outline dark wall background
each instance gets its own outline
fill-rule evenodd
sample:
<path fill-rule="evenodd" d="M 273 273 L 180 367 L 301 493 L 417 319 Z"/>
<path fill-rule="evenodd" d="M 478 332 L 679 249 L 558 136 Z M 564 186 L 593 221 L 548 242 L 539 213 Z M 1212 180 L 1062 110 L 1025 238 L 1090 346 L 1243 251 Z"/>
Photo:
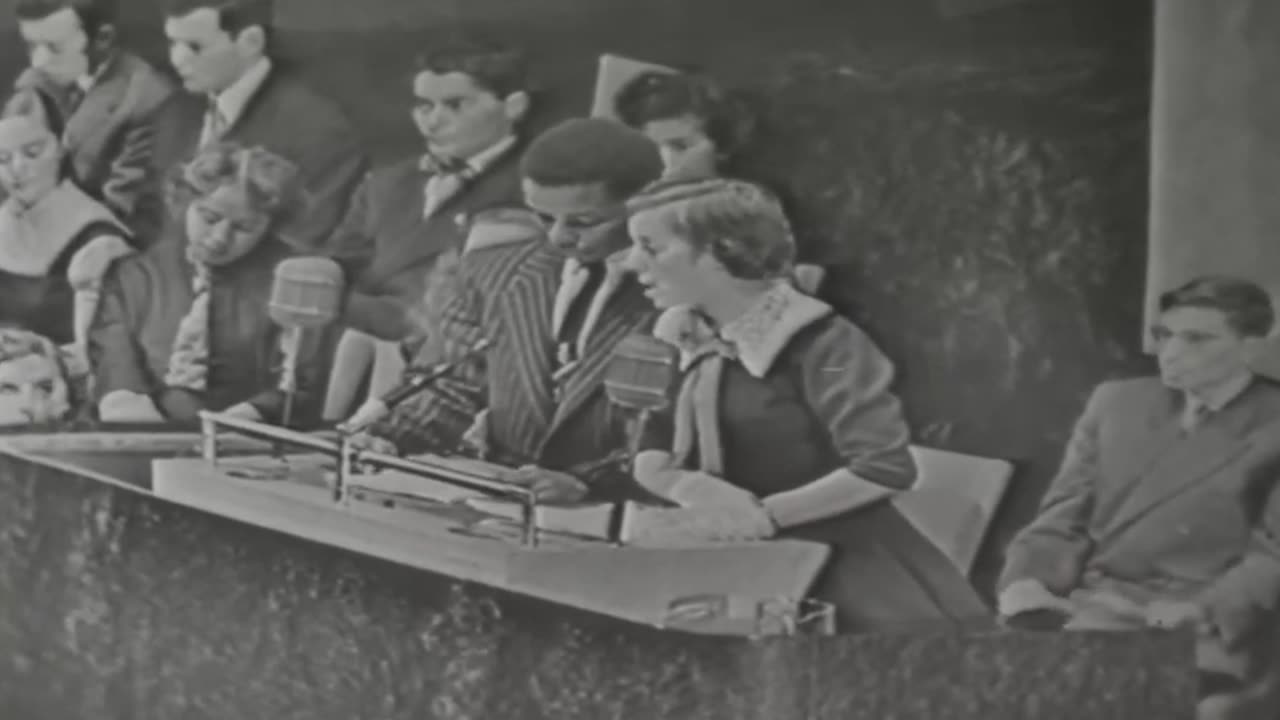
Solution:
<path fill-rule="evenodd" d="M 975 579 L 986 587 L 999 563 L 997 549 L 1032 514 L 1087 393 L 1101 379 L 1138 371 L 1145 234 L 1151 1 L 1039 0 L 972 14 L 944 16 L 932 2 L 856 0 L 366 0 L 278 0 L 280 52 L 347 105 L 378 160 L 389 159 L 416 147 L 405 103 L 408 61 L 418 48 L 463 32 L 517 41 L 531 50 L 542 86 L 543 122 L 587 109 L 598 55 L 606 51 L 705 68 L 729 82 L 755 88 L 770 104 L 766 136 L 744 163 L 747 171 L 783 185 L 794 200 L 798 226 L 836 264 L 829 294 L 834 303 L 866 326 L 900 365 L 901 389 L 921 443 L 1014 460 L 1020 469 Z M 125 0 L 125 36 L 151 57 L 163 59 L 157 0 Z M 21 49 L 9 19 L 12 0 L 3 0 L 0 80 L 7 80 L 21 64 Z"/>

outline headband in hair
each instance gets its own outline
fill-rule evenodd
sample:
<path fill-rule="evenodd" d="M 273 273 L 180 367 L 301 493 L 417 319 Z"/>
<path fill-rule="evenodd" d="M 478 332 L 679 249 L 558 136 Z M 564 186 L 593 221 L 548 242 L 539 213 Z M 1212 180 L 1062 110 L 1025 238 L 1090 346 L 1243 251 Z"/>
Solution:
<path fill-rule="evenodd" d="M 790 233 L 790 224 L 780 202 L 774 194 L 761 186 L 745 181 L 721 178 L 711 178 L 696 180 L 663 180 L 653 184 L 628 201 L 627 208 L 629 216 L 667 206 L 681 204 L 697 204 L 701 215 L 715 216 L 732 215 L 749 215 L 766 216 L 777 222 Z"/>

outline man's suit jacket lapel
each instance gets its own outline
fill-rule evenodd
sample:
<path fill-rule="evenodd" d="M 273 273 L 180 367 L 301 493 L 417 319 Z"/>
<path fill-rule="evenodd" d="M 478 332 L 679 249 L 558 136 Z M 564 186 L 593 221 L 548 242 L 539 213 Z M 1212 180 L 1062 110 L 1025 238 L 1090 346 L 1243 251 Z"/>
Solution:
<path fill-rule="evenodd" d="M 273 122 L 278 122 L 282 119 L 290 117 L 288 112 L 276 112 L 274 106 L 279 103 L 273 102 L 275 86 L 285 80 L 281 76 L 282 71 L 277 60 L 269 70 L 259 86 L 250 94 L 238 116 L 231 119 L 229 123 L 223 130 L 222 135 L 224 139 L 234 139 L 236 132 L 250 122 L 252 118 L 258 114 L 263 114 Z M 203 124 L 203 112 L 201 122 Z"/>
<path fill-rule="evenodd" d="M 555 403 L 550 383 L 553 361 L 551 310 L 557 290 L 563 258 L 548 247 L 540 247 L 529 256 L 515 273 L 507 287 L 489 289 L 497 294 L 503 329 L 508 336 L 514 356 L 516 390 L 524 396 L 523 406 L 512 404 L 528 417 L 517 425 L 542 433 L 549 426 L 555 410 Z"/>
<path fill-rule="evenodd" d="M 506 171 L 518 160 L 522 143 L 518 140 L 489 163 L 479 174 L 463 183 L 458 189 L 442 200 L 430 220 L 441 220 L 452 223 L 458 219 L 454 214 L 460 204 L 468 198 L 490 194 L 501 191 L 501 184 L 509 182 L 509 175 Z M 422 208 L 425 203 L 425 185 L 430 175 L 421 172 L 422 184 L 420 190 L 419 215 L 422 216 Z M 512 191 L 513 199 L 519 198 Z"/>
<path fill-rule="evenodd" d="M 601 386 L 614 351 L 619 342 L 629 334 L 639 331 L 655 314 L 652 303 L 644 295 L 640 286 L 632 276 L 627 275 L 607 303 L 603 312 L 587 340 L 583 353 L 576 368 L 564 381 L 559 402 L 548 432 L 548 437 L 584 405 Z"/>
<path fill-rule="evenodd" d="M 64 132 L 65 145 L 76 149 L 77 158 L 94 158 L 107 137 L 119 124 L 114 117 L 128 92 L 131 78 L 123 59 L 118 57 L 98 79 L 69 117 Z M 78 166 L 77 170 L 87 170 Z"/>
<path fill-rule="evenodd" d="M 1251 388 L 1222 410 L 1210 416 L 1194 431 L 1185 434 L 1178 426 L 1181 410 L 1180 403 L 1162 402 L 1147 417 L 1151 434 L 1145 444 L 1151 454 L 1138 468 L 1139 474 L 1118 480 L 1133 483 L 1131 491 L 1120 500 L 1104 530 L 1100 543 L 1128 529 L 1165 503 L 1193 488 L 1201 481 L 1248 450 L 1253 442 L 1251 431 L 1255 423 L 1257 407 L 1249 398 Z M 1131 447 L 1144 447 L 1143 442 Z"/>

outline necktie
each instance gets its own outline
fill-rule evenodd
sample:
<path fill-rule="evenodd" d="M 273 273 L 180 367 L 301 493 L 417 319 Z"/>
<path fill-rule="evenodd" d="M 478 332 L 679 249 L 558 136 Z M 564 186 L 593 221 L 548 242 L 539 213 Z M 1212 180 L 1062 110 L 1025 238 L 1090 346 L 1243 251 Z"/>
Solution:
<path fill-rule="evenodd" d="M 467 162 L 453 158 L 444 158 L 429 153 L 424 155 L 420 163 L 420 168 L 429 175 L 424 188 L 424 196 L 423 219 L 430 219 L 449 200 L 461 190 L 474 174 L 474 170 Z"/>
<path fill-rule="evenodd" d="M 68 118 L 74 114 L 86 96 L 86 92 L 77 82 L 69 88 L 66 94 L 66 115 Z"/>
<path fill-rule="evenodd" d="M 206 112 L 200 140 L 201 147 L 217 143 L 221 141 L 226 129 L 227 122 L 225 117 L 215 103 L 210 102 Z"/>
<path fill-rule="evenodd" d="M 1191 431 L 1201 426 L 1209 415 L 1211 410 L 1206 404 L 1193 398 L 1188 397 L 1186 406 L 1181 419 L 1181 425 L 1184 430 Z"/>
<path fill-rule="evenodd" d="M 553 316 L 553 330 L 556 342 L 556 355 L 553 379 L 557 393 L 562 390 L 564 380 L 572 374 L 578 363 L 586 323 L 593 303 L 606 278 L 606 268 L 602 262 L 577 267 L 575 272 L 566 281 L 562 280 L 561 292 L 572 296 L 558 299 L 562 309 Z"/>

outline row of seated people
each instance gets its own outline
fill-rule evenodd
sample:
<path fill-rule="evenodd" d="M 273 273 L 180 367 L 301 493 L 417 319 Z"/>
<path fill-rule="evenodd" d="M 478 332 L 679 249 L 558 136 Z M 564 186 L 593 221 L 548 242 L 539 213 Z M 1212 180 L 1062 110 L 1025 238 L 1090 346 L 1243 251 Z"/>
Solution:
<path fill-rule="evenodd" d="M 814 592 L 836 606 L 839 627 L 853 631 L 897 629 L 932 620 L 982 617 L 987 611 L 959 572 L 885 500 L 914 481 L 908 429 L 891 388 L 893 365 L 858 328 L 819 300 L 796 290 L 790 276 L 795 244 L 778 200 L 757 184 L 720 179 L 664 181 L 652 143 L 611 120 L 588 119 L 565 122 L 533 141 L 520 164 L 527 203 L 554 220 L 533 237 L 476 250 L 461 258 L 453 291 L 443 304 L 437 342 L 423 345 L 422 356 L 459 362 L 458 371 L 402 405 L 358 439 L 365 446 L 403 454 L 469 444 L 511 469 L 508 481 L 532 485 L 546 503 L 640 492 L 670 501 L 637 541 L 736 541 L 795 536 L 829 543 L 837 552 Z M 1280 587 L 1280 503 L 1273 491 L 1280 460 L 1280 389 L 1248 368 L 1275 322 L 1268 293 L 1246 281 L 1208 276 L 1164 294 L 1155 333 L 1161 376 L 1106 383 L 1090 399 L 1038 518 L 1010 544 L 998 604 L 1007 617 L 1045 610 L 1063 616 L 1069 629 L 1195 628 L 1200 661 L 1214 691 L 1203 700 L 1201 718 L 1238 718 L 1275 703 L 1274 618 Z M 678 347 L 685 372 L 673 410 L 649 425 L 630 473 L 605 465 L 592 474 L 572 471 L 625 445 L 627 429 L 601 391 L 603 371 L 616 344 L 632 332 L 650 332 Z M 251 232 L 205 249 L 203 227 L 231 218 L 249 232 L 270 224 L 243 211 L 252 198 L 278 198 L 288 166 L 261 151 L 219 150 L 217 163 L 201 170 L 194 162 L 185 175 L 199 200 L 187 206 L 190 265 L 254 248 Z M 1 343 L 0 393 L 25 386 L 31 415 L 66 412 L 68 391 L 38 358 L 56 350 L 33 334 Z M 148 300 L 149 278 L 119 273 L 124 286 L 110 283 L 91 333 L 96 382 L 115 374 L 110 337 L 135 346 L 138 341 L 107 323 L 116 293 L 135 294 L 134 309 L 189 318 L 198 303 Z M 240 387 L 251 416 L 270 417 L 270 364 Z M 135 398 L 153 414 L 175 391 L 190 401 L 209 394 L 168 378 Z M 154 374 L 172 374 L 187 345 L 158 343 Z M 234 312 L 205 316 L 213 336 L 243 328 L 245 317 Z M 258 267 L 257 298 L 243 311 L 262 319 L 266 280 Z M 259 319 L 256 351 L 271 352 L 273 331 Z M 496 341 L 480 358 L 468 356 L 480 337 Z"/>
<path fill-rule="evenodd" d="M 835 603 L 841 629 L 863 631 L 987 613 L 963 577 L 884 500 L 915 477 L 902 410 L 890 389 L 892 365 L 855 326 L 794 286 L 795 242 L 776 197 L 754 184 L 713 178 L 717 126 L 688 102 L 670 117 L 621 112 L 650 137 L 605 120 L 572 120 L 526 144 L 517 131 L 530 99 L 509 52 L 433 56 L 414 78 L 415 116 L 430 153 L 369 175 L 353 192 L 362 162 L 335 110 L 288 80 L 266 57 L 266 21 L 236 4 L 188 3 L 169 9 L 172 59 L 186 89 L 155 110 L 151 165 L 167 154 L 168 218 L 143 220 L 156 195 L 140 180 L 132 207 L 89 177 L 72 127 L 104 82 L 68 72 L 84 95 L 69 116 L 43 94 L 20 101 L 0 127 L 0 158 L 9 178 L 2 267 L 24 282 L 6 282 L 6 293 L 43 295 L 22 285 L 65 267 L 83 302 L 62 291 L 65 315 L 31 312 L 17 322 L 71 345 L 70 365 L 90 365 L 96 410 L 113 419 L 181 419 L 206 406 L 277 420 L 274 329 L 264 316 L 272 260 L 317 251 L 345 262 L 353 278 L 337 365 L 353 365 L 413 332 L 412 313 L 423 313 L 422 359 L 460 359 L 481 337 L 494 340 L 491 349 L 372 428 L 361 442 L 404 453 L 456 445 L 465 436 L 552 502 L 643 489 L 673 503 L 653 534 L 713 541 L 807 536 L 837 548 L 816 594 Z M 1268 639 L 1280 593 L 1279 502 L 1271 491 L 1280 449 L 1275 387 L 1248 371 L 1249 356 L 1273 324 L 1267 293 L 1243 281 L 1208 277 L 1164 295 L 1157 340 L 1162 377 L 1104 385 L 1089 403 L 1039 517 L 1010 546 L 999 598 L 1004 615 L 1045 609 L 1071 617 L 1070 628 L 1194 627 L 1202 664 L 1219 685 L 1201 706 L 1201 717 L 1250 717 L 1276 697 L 1275 643 Z M 682 349 L 688 371 L 671 417 L 650 426 L 632 474 L 569 472 L 626 444 L 625 434 L 601 391 L 602 372 L 617 341 L 634 331 L 656 333 Z M 16 334 L 0 346 L 0 394 L 27 393 L 20 414 L 42 420 L 66 412 L 69 392 L 47 362 L 57 344 Z M 496 206 L 493 247 L 466 248 L 455 215 Z M 323 352 L 308 352 L 310 405 L 324 392 Z M 67 14 L 61 11 L 22 24 L 36 56 L 49 53 L 33 30 Z M 148 237 L 148 224 L 159 229 L 139 257 L 114 263 L 132 238 Z M 86 38 L 101 29 L 73 7 L 74 29 Z M 651 76 L 633 86 L 690 86 Z M 111 211 L 85 211 L 84 194 Z"/>
<path fill-rule="evenodd" d="M 165 5 L 165 32 L 180 90 L 164 74 L 118 44 L 113 3 L 108 0 L 22 0 L 15 6 L 19 29 L 30 50 L 31 65 L 15 83 L 20 96 L 38 96 L 47 128 L 62 146 L 45 148 L 62 159 L 64 189 L 43 194 L 30 190 L 7 205 L 10 213 L 23 216 L 27 239 L 12 242 L 43 245 L 29 262 L 0 262 L 0 270 L 38 280 L 0 311 L 0 321 L 29 326 L 84 350 L 84 333 L 49 332 L 69 301 L 65 265 L 86 243 L 81 218 L 112 218 L 121 227 L 112 252 L 89 252 L 72 284 L 83 285 L 82 313 L 91 312 L 90 291 L 107 263 L 131 247 L 140 250 L 181 238 L 184 230 L 165 200 L 167 177 L 201 147 L 220 142 L 262 148 L 294 163 L 309 202 L 282 239 L 298 251 L 315 251 L 344 260 L 353 286 L 342 320 L 349 330 L 339 350 L 335 379 L 325 416 L 333 420 L 349 410 L 364 387 L 372 397 L 391 384 L 403 368 L 404 346 L 418 343 L 423 301 L 452 270 L 463 240 L 459 220 L 485 208 L 521 204 L 516 164 L 534 97 L 522 53 L 497 46 L 461 44 L 430 52 L 422 58 L 405 93 L 427 151 L 366 174 L 366 160 L 353 127 L 333 102 L 310 89 L 270 53 L 270 3 L 263 0 L 170 0 Z M 635 78 L 617 93 L 616 114 L 658 143 L 669 176 L 711 176 L 724 169 L 750 137 L 751 112 L 705 78 L 653 72 Z M 822 280 L 822 270 L 804 263 L 796 270 L 800 285 L 814 289 Z M 26 163 L 21 174 L 30 175 L 38 163 Z"/>

